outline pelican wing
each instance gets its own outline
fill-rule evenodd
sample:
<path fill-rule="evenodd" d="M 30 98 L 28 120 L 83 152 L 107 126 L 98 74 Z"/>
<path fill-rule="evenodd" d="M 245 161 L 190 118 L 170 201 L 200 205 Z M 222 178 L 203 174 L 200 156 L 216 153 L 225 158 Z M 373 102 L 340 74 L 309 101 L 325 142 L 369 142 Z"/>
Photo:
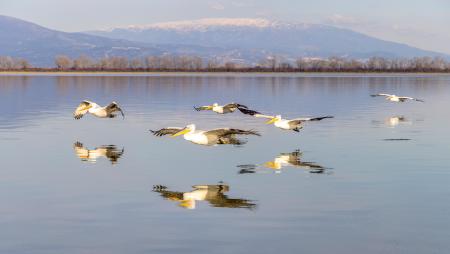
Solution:
<path fill-rule="evenodd" d="M 203 133 L 207 136 L 212 136 L 223 137 L 233 135 L 254 135 L 259 136 L 261 135 L 257 132 L 252 130 L 245 130 L 230 128 L 220 128 L 222 129 L 217 129 L 206 131 Z"/>
<path fill-rule="evenodd" d="M 154 134 L 154 135 L 159 137 L 162 136 L 169 135 L 173 135 L 181 131 L 184 128 L 176 127 L 169 127 L 158 130 L 150 130 L 150 132 Z"/>
<path fill-rule="evenodd" d="M 194 106 L 194 108 L 196 111 L 211 110 L 212 110 L 213 106 L 209 105 L 205 106 L 201 106 L 197 107 Z"/>
<path fill-rule="evenodd" d="M 113 116 L 112 113 L 116 112 L 120 112 L 123 118 L 125 118 L 123 111 L 116 102 L 113 102 L 111 103 L 105 108 L 108 113 L 112 115 L 111 116 L 114 117 L 114 114 Z"/>
<path fill-rule="evenodd" d="M 373 94 L 370 96 L 374 97 L 381 96 L 390 97 L 393 95 L 389 94 L 380 93 L 378 94 Z"/>
<path fill-rule="evenodd" d="M 88 108 L 91 104 L 91 102 L 85 100 L 80 103 L 76 109 L 73 114 L 74 118 L 78 120 L 79 119 L 80 119 L 88 112 L 89 108 Z"/>
<path fill-rule="evenodd" d="M 241 104 L 235 103 L 231 103 L 227 104 L 223 106 L 224 110 L 234 110 L 238 108 L 249 108 L 246 106 Z"/>
<path fill-rule="evenodd" d="M 291 123 L 294 124 L 299 124 L 306 121 L 318 121 L 329 118 L 335 118 L 332 116 L 325 116 L 321 117 L 307 118 L 299 118 L 293 119 L 289 121 L 290 125 Z"/>
<path fill-rule="evenodd" d="M 259 115 L 261 115 L 261 113 L 247 108 L 238 107 L 238 110 L 242 113 L 248 115 L 254 116 Z"/>
<path fill-rule="evenodd" d="M 412 100 L 420 102 L 424 102 L 423 100 L 411 97 L 401 96 L 403 97 L 399 97 L 398 96 L 399 100 L 403 101 L 408 100 Z"/>

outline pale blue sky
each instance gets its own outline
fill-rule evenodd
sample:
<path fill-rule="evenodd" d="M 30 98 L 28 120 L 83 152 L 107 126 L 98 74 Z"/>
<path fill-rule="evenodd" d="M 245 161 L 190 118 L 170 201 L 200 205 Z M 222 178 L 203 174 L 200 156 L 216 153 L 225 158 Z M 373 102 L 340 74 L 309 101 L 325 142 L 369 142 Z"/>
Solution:
<path fill-rule="evenodd" d="M 421 48 L 450 53 L 450 34 L 448 26 L 450 22 L 450 0 L 320 0 L 305 1 L 299 0 L 150 0 L 0 0 L 0 14 L 12 16 L 28 20 L 50 28 L 66 31 L 80 31 L 98 29 L 135 24 L 145 24 L 158 22 L 207 18 L 253 18 L 257 17 L 289 21 L 295 21 L 313 23 L 326 23 L 348 28 L 381 38 L 409 44 Z"/>

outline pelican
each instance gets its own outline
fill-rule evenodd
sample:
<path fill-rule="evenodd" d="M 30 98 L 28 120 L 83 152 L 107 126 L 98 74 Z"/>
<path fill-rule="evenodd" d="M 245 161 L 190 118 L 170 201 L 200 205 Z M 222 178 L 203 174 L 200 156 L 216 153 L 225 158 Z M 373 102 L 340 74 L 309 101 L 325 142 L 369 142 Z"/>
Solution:
<path fill-rule="evenodd" d="M 82 161 L 93 162 L 91 163 L 96 163 L 97 159 L 101 157 L 105 157 L 105 158 L 109 159 L 112 164 L 116 164 L 117 163 L 119 158 L 123 155 L 124 151 L 123 147 L 122 150 L 118 150 L 116 146 L 113 145 L 101 146 L 94 149 L 89 149 L 84 147 L 82 143 L 78 142 L 76 142 L 73 147 L 76 154 Z"/>
<path fill-rule="evenodd" d="M 251 115 L 258 114 L 259 112 L 252 110 L 248 109 L 248 107 L 244 105 L 236 103 L 230 103 L 222 106 L 217 103 L 214 103 L 211 105 L 196 107 L 194 105 L 194 109 L 197 111 L 210 110 L 217 113 L 218 114 L 223 114 L 232 113 L 236 111 L 236 109 L 245 114 Z"/>
<path fill-rule="evenodd" d="M 313 162 L 306 162 L 301 160 L 303 153 L 299 150 L 289 153 L 282 153 L 276 157 L 274 159 L 263 164 L 261 166 L 280 172 L 282 168 L 287 167 L 295 167 L 304 169 L 311 173 L 321 174 L 325 172 L 327 168 L 324 167 Z M 253 165 L 243 165 L 237 166 L 241 169 L 240 173 L 255 173 L 258 165 Z"/>
<path fill-rule="evenodd" d="M 194 124 L 190 124 L 183 128 L 177 127 L 169 127 L 158 130 L 149 130 L 156 136 L 161 136 L 170 135 L 173 137 L 183 135 L 184 139 L 193 143 L 201 145 L 213 145 L 226 144 L 241 145 L 245 143 L 244 141 L 240 140 L 235 137 L 237 135 L 252 135 L 261 136 L 258 132 L 251 130 L 245 130 L 230 128 L 224 128 L 209 130 L 196 130 L 196 126 Z"/>
<path fill-rule="evenodd" d="M 400 96 L 388 94 L 380 93 L 379 94 L 375 94 L 371 95 L 373 97 L 384 96 L 386 100 L 393 102 L 404 102 L 408 100 L 412 100 L 420 102 L 424 102 L 423 100 L 411 97 Z"/>
<path fill-rule="evenodd" d="M 259 114 L 256 114 L 255 117 L 259 117 L 271 119 L 272 120 L 267 121 L 266 124 L 272 124 L 272 123 L 277 127 L 281 129 L 288 130 L 292 130 L 298 132 L 303 128 L 303 123 L 309 121 L 319 121 L 328 118 L 333 118 L 333 116 L 328 116 L 309 118 L 302 118 L 288 119 L 284 119 L 280 116 L 282 115 L 271 116 Z"/>
<path fill-rule="evenodd" d="M 116 102 L 111 102 L 108 106 L 102 107 L 95 103 L 90 101 L 84 100 L 86 101 L 82 101 L 73 114 L 75 119 L 81 119 L 85 114 L 90 113 L 95 116 L 101 118 L 112 118 L 116 117 L 115 111 L 116 112 L 120 112 L 123 118 L 124 118 L 124 114 L 122 110 Z"/>
<path fill-rule="evenodd" d="M 192 186 L 193 190 L 188 192 L 169 191 L 166 186 L 158 185 L 153 186 L 153 191 L 158 193 L 165 199 L 179 202 L 179 206 L 183 208 L 190 209 L 195 209 L 197 201 L 207 201 L 212 207 L 223 208 L 241 208 L 252 209 L 257 206 L 249 200 L 236 198 L 229 198 L 224 193 L 229 191 L 229 185 L 220 184 L 216 185 L 198 185 Z"/>

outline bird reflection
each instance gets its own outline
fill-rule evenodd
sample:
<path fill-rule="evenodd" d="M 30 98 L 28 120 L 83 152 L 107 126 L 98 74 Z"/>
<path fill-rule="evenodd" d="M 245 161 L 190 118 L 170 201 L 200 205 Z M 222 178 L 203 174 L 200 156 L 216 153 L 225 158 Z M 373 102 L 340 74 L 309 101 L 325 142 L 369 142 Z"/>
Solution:
<path fill-rule="evenodd" d="M 98 147 L 94 149 L 89 149 L 84 147 L 82 143 L 78 142 L 76 142 L 73 147 L 76 154 L 82 161 L 88 161 L 86 162 L 96 163 L 98 158 L 103 157 L 108 158 L 112 165 L 113 164 L 117 164 L 119 159 L 123 154 L 124 153 L 124 149 L 123 147 L 120 151 L 115 145 L 106 145 Z"/>
<path fill-rule="evenodd" d="M 253 209 L 257 206 L 249 200 L 236 198 L 230 198 L 226 195 L 224 193 L 229 191 L 229 185 L 219 184 L 217 185 L 198 185 L 192 186 L 193 190 L 186 192 L 171 191 L 165 186 L 161 185 L 157 185 L 153 186 L 153 191 L 159 193 L 164 199 L 172 201 L 176 201 L 180 207 L 188 209 L 195 209 L 197 201 L 207 201 L 211 207 L 226 208 L 240 208 Z"/>
<path fill-rule="evenodd" d="M 302 161 L 301 157 L 302 157 L 303 153 L 299 150 L 289 153 L 282 153 L 276 157 L 272 160 L 260 165 L 256 164 L 239 165 L 238 167 L 240 168 L 239 174 L 251 173 L 255 173 L 260 170 L 267 169 L 273 170 L 276 172 L 281 172 L 282 168 L 287 167 L 292 167 L 301 168 L 308 171 L 309 173 L 320 174 L 328 173 L 328 168 L 319 165 L 314 162 L 310 162 Z"/>
<path fill-rule="evenodd" d="M 413 123 L 403 116 L 399 115 L 395 116 L 393 116 L 386 118 L 383 122 L 379 121 L 373 121 L 374 124 L 383 124 L 389 127 L 395 127 L 400 125 L 401 124 L 411 124 Z"/>
<path fill-rule="evenodd" d="M 392 116 L 394 117 L 390 117 L 385 120 L 385 124 L 391 127 L 393 127 L 397 126 L 402 123 L 405 123 L 410 124 L 411 122 L 407 120 L 404 116 Z"/>

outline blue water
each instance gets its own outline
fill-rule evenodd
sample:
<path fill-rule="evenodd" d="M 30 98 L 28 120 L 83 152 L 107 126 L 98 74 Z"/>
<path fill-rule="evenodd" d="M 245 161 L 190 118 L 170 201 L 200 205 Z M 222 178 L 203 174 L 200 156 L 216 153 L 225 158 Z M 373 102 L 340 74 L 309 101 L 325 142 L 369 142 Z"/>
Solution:
<path fill-rule="evenodd" d="M 0 76 L 0 253 L 16 254 L 105 253 L 337 253 L 447 253 L 450 248 L 450 141 L 449 135 L 450 75 L 256 75 L 218 74 L 214 75 L 92 76 Z M 261 137 L 246 137 L 248 143 L 242 146 L 199 146 L 179 138 L 153 137 L 148 130 L 171 126 L 184 126 L 193 122 L 201 129 L 228 127 L 259 130 Z M 280 130 L 260 119 L 237 113 L 223 115 L 194 111 L 192 106 L 232 102 L 240 103 L 267 114 L 281 114 L 287 118 L 332 115 L 336 118 L 306 124 L 299 133 Z M 115 99 L 125 111 L 126 118 L 100 119 L 90 116 L 75 121 L 72 116 L 73 109 L 84 99 L 90 99 L 104 106 Z M 306 167 L 288 165 L 278 169 L 267 167 L 266 162 L 272 161 L 282 153 L 291 153 L 301 151 L 301 160 L 325 168 L 320 174 Z M 392 103 L 368 96 L 379 91 L 422 98 L 425 102 Z M 218 185 L 228 187 L 223 189 L 211 188 L 208 197 L 194 202 L 182 202 L 180 196 L 203 192 L 193 185 Z M 108 156 L 89 158 L 74 149 L 77 142 L 82 144 L 82 149 L 110 148 Z M 251 165 L 255 169 L 240 175 L 240 165 Z"/>

